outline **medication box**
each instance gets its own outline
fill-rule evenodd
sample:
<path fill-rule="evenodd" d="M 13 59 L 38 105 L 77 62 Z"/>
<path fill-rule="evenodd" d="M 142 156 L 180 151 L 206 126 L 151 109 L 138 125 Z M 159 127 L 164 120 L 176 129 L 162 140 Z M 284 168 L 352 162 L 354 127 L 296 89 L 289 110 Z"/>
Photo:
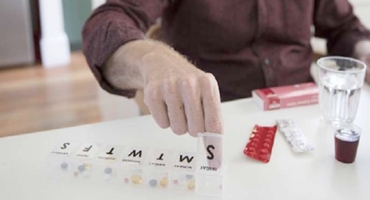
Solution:
<path fill-rule="evenodd" d="M 262 110 L 272 110 L 284 108 L 294 107 L 313 104 L 318 104 L 318 87 L 312 82 L 307 83 L 293 85 L 276 87 L 253 90 L 252 92 L 252 96 L 254 100 L 257 104 Z"/>
<path fill-rule="evenodd" d="M 222 134 L 206 133 L 198 136 L 198 147 L 197 152 L 176 151 L 167 149 L 158 149 L 136 146 L 129 146 L 93 143 L 67 142 L 69 141 L 59 143 L 49 154 L 48 164 L 50 176 L 54 178 L 68 179 L 85 181 L 94 181 L 125 185 L 128 187 L 134 187 L 146 189 L 182 191 L 197 192 L 197 194 L 212 195 L 218 196 L 222 194 L 223 171 L 222 158 Z M 217 162 L 213 162 L 215 157 L 218 157 Z"/>

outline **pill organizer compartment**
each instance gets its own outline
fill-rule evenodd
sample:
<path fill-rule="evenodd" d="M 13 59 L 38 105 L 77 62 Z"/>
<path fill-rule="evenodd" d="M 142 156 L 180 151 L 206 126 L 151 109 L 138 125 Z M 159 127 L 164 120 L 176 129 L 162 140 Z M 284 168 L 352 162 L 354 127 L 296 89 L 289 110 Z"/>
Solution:
<path fill-rule="evenodd" d="M 171 188 L 175 190 L 186 191 L 194 191 L 195 189 L 195 180 L 196 158 L 196 154 L 193 152 L 176 152 L 176 153 L 173 159 L 171 172 L 170 177 Z"/>
<path fill-rule="evenodd" d="M 133 147 L 128 147 L 124 150 L 122 155 L 118 163 L 118 176 L 119 182 L 125 185 L 128 185 L 137 187 L 142 186 L 145 180 L 144 177 L 144 166 L 145 168 L 144 162 L 146 159 L 148 155 L 149 151 L 149 149 L 143 147 L 131 146 Z"/>
<path fill-rule="evenodd" d="M 94 159 L 96 157 L 95 156 L 102 146 L 101 144 L 93 143 L 87 143 L 80 145 L 80 146 L 74 154 L 73 152 L 71 159 L 72 159 L 73 167 L 72 169 L 73 177 L 77 179 L 91 179 L 94 173 L 94 168 L 96 163 Z"/>
<path fill-rule="evenodd" d="M 93 177 L 99 181 L 103 181 L 111 183 L 117 182 L 118 180 L 118 173 L 120 158 L 125 147 L 120 145 L 106 145 L 102 148 L 101 148 L 95 159 L 96 164 L 95 167 L 95 172 Z"/>
<path fill-rule="evenodd" d="M 71 156 L 75 151 L 78 147 L 80 145 L 76 142 L 64 141 L 65 142 L 58 143 L 53 149 L 48 156 L 47 163 L 48 169 L 48 173 L 49 177 L 56 179 L 69 179 L 73 178 L 73 173 L 72 171 L 74 167 L 72 161 Z"/>
<path fill-rule="evenodd" d="M 222 195 L 223 187 L 223 182 L 225 165 L 223 161 L 223 137 L 221 134 L 209 133 L 203 133 L 198 136 L 197 162 L 196 173 L 196 193 L 198 194 L 214 196 L 218 196 Z"/>
<path fill-rule="evenodd" d="M 149 156 L 145 163 L 145 186 L 150 188 L 157 189 L 165 189 L 169 188 L 170 183 L 169 181 L 169 177 L 171 169 L 171 164 L 173 159 L 174 153 L 174 151 L 170 150 L 155 149 L 151 151 Z"/>

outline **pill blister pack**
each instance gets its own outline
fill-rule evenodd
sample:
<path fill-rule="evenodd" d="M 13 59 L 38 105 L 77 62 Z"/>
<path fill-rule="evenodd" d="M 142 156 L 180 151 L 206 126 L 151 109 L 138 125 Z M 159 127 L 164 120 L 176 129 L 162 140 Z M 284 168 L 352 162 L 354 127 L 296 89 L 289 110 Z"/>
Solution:
<path fill-rule="evenodd" d="M 313 146 L 308 140 L 301 129 L 298 126 L 294 120 L 288 119 L 280 119 L 282 120 L 277 120 L 278 128 L 279 128 L 279 132 L 281 132 L 290 145 L 293 151 L 297 153 L 305 152 L 309 152 L 314 150 Z"/>
<path fill-rule="evenodd" d="M 133 187 L 163 190 L 171 190 L 191 192 L 195 192 L 199 194 L 218 196 L 222 194 L 224 169 L 222 159 L 222 135 L 210 133 L 199 134 L 198 141 L 198 148 L 196 152 L 181 151 L 177 151 L 166 149 L 156 149 L 137 146 L 129 146 L 94 143 L 86 143 L 67 141 L 62 142 L 56 145 L 50 153 L 48 160 L 49 176 L 58 179 L 66 179 L 73 180 L 77 179 L 103 182 L 126 185 L 128 187 Z"/>
<path fill-rule="evenodd" d="M 253 129 L 249 139 L 244 150 L 244 154 L 254 159 L 267 163 L 270 161 L 273 146 L 277 127 L 275 126 L 270 127 L 255 125 Z"/>

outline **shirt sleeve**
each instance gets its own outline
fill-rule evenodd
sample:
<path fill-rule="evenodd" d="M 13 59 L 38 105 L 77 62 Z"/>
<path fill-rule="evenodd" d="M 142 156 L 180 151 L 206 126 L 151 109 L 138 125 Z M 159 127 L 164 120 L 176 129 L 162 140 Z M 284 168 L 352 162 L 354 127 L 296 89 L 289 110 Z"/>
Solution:
<path fill-rule="evenodd" d="M 164 0 L 107 0 L 107 2 L 95 10 L 86 22 L 82 31 L 83 41 L 83 51 L 88 64 L 99 83 L 102 88 L 111 93 L 129 97 L 133 97 L 135 94 L 135 90 L 122 90 L 114 87 L 103 77 L 102 68 L 110 56 L 122 45 L 133 40 L 143 39 L 145 36 L 145 32 L 155 23 L 156 19 L 160 17 L 167 6 L 168 2 Z"/>
<path fill-rule="evenodd" d="M 356 43 L 362 40 L 370 40 L 370 31 L 365 28 L 354 14 L 352 5 L 346 0 L 315 0 L 314 16 L 315 36 L 320 37 L 327 39 L 327 45 L 328 53 L 331 55 L 347 56 L 349 57 L 353 55 L 354 47 Z"/>

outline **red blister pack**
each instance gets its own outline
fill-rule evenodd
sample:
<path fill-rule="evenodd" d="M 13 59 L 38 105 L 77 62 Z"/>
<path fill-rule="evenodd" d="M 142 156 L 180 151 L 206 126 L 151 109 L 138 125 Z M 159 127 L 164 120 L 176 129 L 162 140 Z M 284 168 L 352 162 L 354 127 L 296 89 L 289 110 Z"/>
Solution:
<path fill-rule="evenodd" d="M 255 125 L 248 141 L 244 150 L 244 154 L 248 156 L 257 160 L 259 160 L 266 163 L 269 162 L 274 142 L 275 134 L 276 134 L 277 126 L 267 127 L 256 125 Z"/>

